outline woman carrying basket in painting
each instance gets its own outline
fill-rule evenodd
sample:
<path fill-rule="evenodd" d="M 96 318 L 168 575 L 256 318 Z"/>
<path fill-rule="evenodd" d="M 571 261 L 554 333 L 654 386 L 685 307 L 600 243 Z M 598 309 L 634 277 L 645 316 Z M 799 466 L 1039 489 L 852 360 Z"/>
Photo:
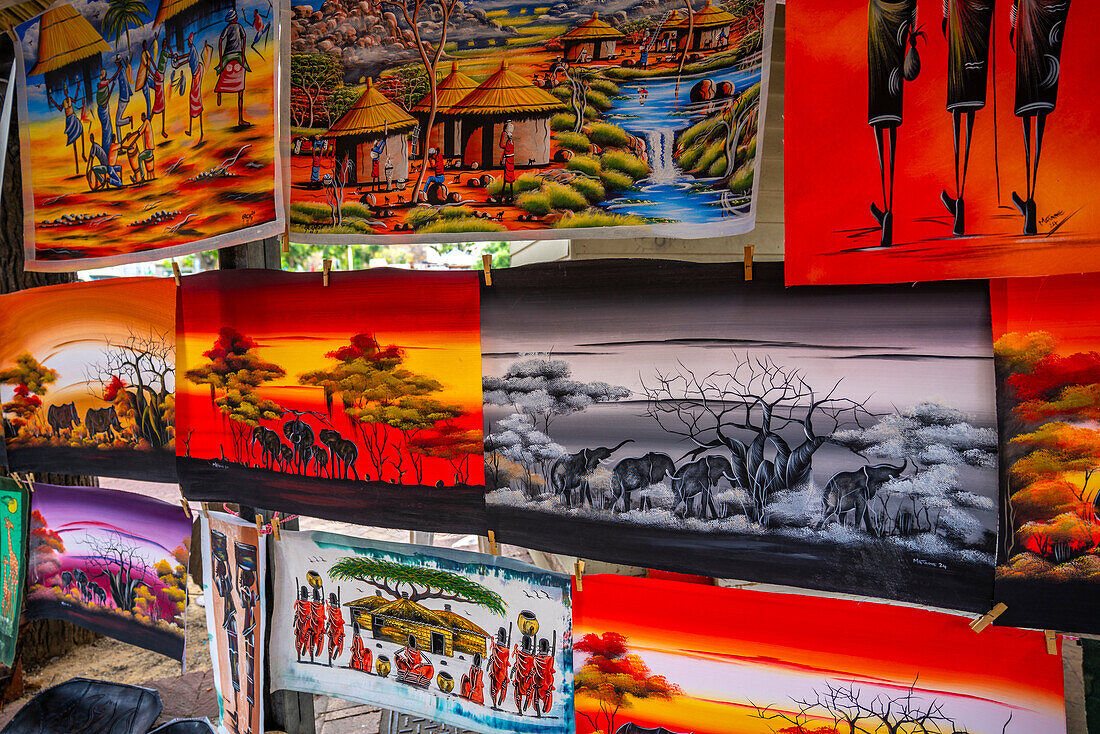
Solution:
<path fill-rule="evenodd" d="M 66 146 L 73 146 L 74 158 L 74 166 L 79 175 L 79 163 L 77 159 L 76 147 L 75 143 L 78 139 L 81 144 L 81 159 L 87 161 L 83 136 L 84 130 L 82 121 L 74 108 L 74 100 L 69 94 L 67 84 L 63 86 L 63 98 L 60 104 L 54 101 L 47 89 L 47 103 L 65 115 L 65 126 L 64 131 L 66 138 Z M 84 111 L 83 104 L 80 111 L 81 116 Z"/>

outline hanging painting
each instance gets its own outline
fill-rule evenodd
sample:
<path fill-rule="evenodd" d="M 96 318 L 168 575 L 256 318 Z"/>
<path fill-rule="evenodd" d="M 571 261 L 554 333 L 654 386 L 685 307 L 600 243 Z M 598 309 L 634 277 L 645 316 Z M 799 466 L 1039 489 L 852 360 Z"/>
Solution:
<path fill-rule="evenodd" d="M 276 578 L 270 664 L 272 687 L 340 697 L 426 717 L 440 723 L 491 734 L 509 732 L 573 733 L 570 577 L 505 558 L 439 548 L 378 542 L 319 532 L 284 532 L 275 547 Z"/>
<path fill-rule="evenodd" d="M 266 542 L 256 525 L 223 513 L 208 513 L 202 519 L 203 584 L 207 627 L 219 706 L 220 730 L 223 734 L 252 734 L 264 731 L 264 707 L 266 583 Z"/>
<path fill-rule="evenodd" d="M 367 235 L 386 235 L 386 242 L 452 241 L 455 233 L 488 233 L 495 239 L 544 237 L 669 235 L 695 237 L 747 233 L 755 224 L 775 0 L 689 0 L 665 5 L 637 0 L 551 3 L 541 6 L 516 0 L 412 0 L 338 4 L 315 1 L 294 6 L 291 22 L 291 232 L 297 242 L 360 244 Z"/>
<path fill-rule="evenodd" d="M 637 260 L 611 260 L 534 265 L 498 271 L 482 296 L 486 484 L 490 526 L 504 542 L 590 558 L 676 571 L 894 598 L 953 608 L 986 611 L 989 605 L 997 525 L 996 431 L 988 295 L 984 282 L 785 290 L 780 265 L 756 266 L 754 281 L 745 282 L 741 264 L 700 264 Z"/>
<path fill-rule="evenodd" d="M 186 582 L 192 523 L 181 507 L 133 493 L 90 487 L 72 487 L 34 483 L 31 503 L 27 602 L 25 616 L 29 619 L 62 619 L 119 640 L 183 660 L 187 589 Z"/>
<path fill-rule="evenodd" d="M 120 278 L 29 289 L 0 296 L 0 403 L 10 466 L 17 471 L 82 474 L 175 482 L 175 286 L 171 279 Z"/>
<path fill-rule="evenodd" d="M 1100 321 L 1092 305 L 1100 295 L 1100 276 L 1072 275 L 1059 277 L 994 281 L 991 288 L 998 387 L 998 412 L 1001 428 L 1002 508 L 995 599 L 1007 603 L 1008 610 L 998 623 L 1092 633 L 1100 631 L 1100 523 L 1097 518 L 1100 485 L 1092 476 L 1100 465 Z"/>
<path fill-rule="evenodd" d="M 110 4 L 77 0 L 55 4 L 39 16 L 16 26 L 20 139 L 22 154 L 26 264 L 29 270 L 75 270 L 175 256 L 252 241 L 284 232 L 277 96 L 280 45 L 278 16 L 282 4 L 268 0 L 143 0 Z"/>
<path fill-rule="evenodd" d="M 845 600 L 759 592 L 630 577 L 587 576 L 574 604 L 574 671 L 577 734 L 597 732 L 680 734 L 830 734 L 907 732 L 991 734 L 1065 734 L 1062 655 L 1048 653 L 1042 632 L 993 628 L 975 636 L 965 618 L 932 611 Z"/>
<path fill-rule="evenodd" d="M 26 545 L 27 493 L 19 483 L 9 478 L 0 477 L 0 550 L 3 560 L 0 564 L 0 584 L 2 591 L 0 602 L 0 665 L 11 667 L 15 655 L 26 571 L 25 549 Z"/>
<path fill-rule="evenodd" d="M 1042 0 L 812 0 L 791 4 L 786 20 L 786 255 L 788 284 L 859 283 L 1038 275 L 1100 270 L 1100 196 L 1093 185 L 1093 161 L 1100 157 L 1100 79 L 1093 73 L 1098 56 L 1091 30 L 1100 22 L 1100 6 L 1092 3 Z"/>
<path fill-rule="evenodd" d="M 186 278 L 181 289 L 179 320 L 179 475 L 187 497 L 200 500 L 229 500 L 247 505 L 365 524 L 439 531 L 484 532 L 478 273 L 473 272 L 431 273 L 383 269 L 352 273 L 332 273 L 327 287 L 321 275 L 259 270 L 218 271 Z"/>

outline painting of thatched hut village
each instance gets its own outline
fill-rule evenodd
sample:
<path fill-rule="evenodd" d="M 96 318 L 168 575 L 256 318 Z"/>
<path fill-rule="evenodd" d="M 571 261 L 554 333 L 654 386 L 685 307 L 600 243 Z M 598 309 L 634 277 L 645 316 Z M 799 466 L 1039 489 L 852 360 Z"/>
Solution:
<path fill-rule="evenodd" d="M 31 289 L 0 297 L 0 411 L 10 467 L 23 471 L 72 472 L 156 481 L 175 481 L 175 286 L 171 279 L 129 278 Z"/>
<path fill-rule="evenodd" d="M 708 225 L 710 234 L 746 232 L 754 226 L 754 185 L 765 100 L 772 6 L 768 0 L 687 0 L 675 7 L 650 0 L 581 0 L 541 5 L 515 0 L 363 0 L 315 0 L 293 6 L 291 54 L 291 229 L 302 239 L 322 242 L 384 234 L 431 241 L 458 232 L 523 232 L 650 225 Z"/>

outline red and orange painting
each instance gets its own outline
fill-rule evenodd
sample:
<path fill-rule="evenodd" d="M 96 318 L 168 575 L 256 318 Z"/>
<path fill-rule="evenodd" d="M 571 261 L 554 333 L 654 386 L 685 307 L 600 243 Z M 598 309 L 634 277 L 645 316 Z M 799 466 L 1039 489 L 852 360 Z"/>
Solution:
<path fill-rule="evenodd" d="M 249 505 L 372 524 L 412 527 L 428 522 L 473 530 L 484 519 L 483 486 L 479 282 L 476 272 L 417 273 L 395 269 L 332 274 L 326 287 L 321 275 L 254 270 L 208 273 L 184 279 L 179 298 L 179 470 L 187 495 L 195 499 L 239 501 Z"/>
<path fill-rule="evenodd" d="M 1042 632 L 993 627 L 976 636 L 964 617 L 906 607 L 790 594 L 776 594 L 651 579 L 600 575 L 585 577 L 582 591 L 574 591 L 574 686 L 577 733 L 639 734 L 643 732 L 710 734 L 838 734 L 850 732 L 966 732 L 970 734 L 1055 734 L 1065 731 L 1062 656 L 1047 654 Z"/>
<path fill-rule="evenodd" d="M 994 281 L 991 292 L 998 388 L 998 415 L 1001 437 L 1001 525 L 995 598 L 1008 604 L 1007 623 L 1084 632 L 1100 632 L 1100 524 L 1097 518 L 1100 484 L 1093 477 L 1100 463 L 1100 319 L 1092 305 L 1100 295 L 1100 277 L 1094 274 Z"/>
<path fill-rule="evenodd" d="M 786 22 L 786 256 L 788 284 L 844 284 L 1061 274 L 1100 269 L 1100 201 L 1091 182 L 1093 161 L 1100 157 L 1100 80 L 1094 72 L 1097 53 L 1092 30 L 1100 20 L 1100 4 L 1034 0 L 812 0 L 791 5 Z"/>

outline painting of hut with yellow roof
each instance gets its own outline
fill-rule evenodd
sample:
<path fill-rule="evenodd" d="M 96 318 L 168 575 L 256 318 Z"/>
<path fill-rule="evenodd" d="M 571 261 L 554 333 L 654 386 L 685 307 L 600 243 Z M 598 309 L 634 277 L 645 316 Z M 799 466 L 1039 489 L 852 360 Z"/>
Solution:
<path fill-rule="evenodd" d="M 569 0 L 543 3 L 513 0 L 310 0 L 291 8 L 291 185 L 290 230 L 296 241 L 324 244 L 360 243 L 380 234 L 391 242 L 448 241 L 460 232 L 494 239 L 642 234 L 697 237 L 745 233 L 753 228 L 775 0 Z"/>
<path fill-rule="evenodd" d="M 276 0 L 75 0 L 58 3 L 16 27 L 26 253 L 28 270 L 75 270 L 184 254 L 250 241 L 284 231 L 277 132 L 280 123 L 275 92 L 280 47 Z"/>

